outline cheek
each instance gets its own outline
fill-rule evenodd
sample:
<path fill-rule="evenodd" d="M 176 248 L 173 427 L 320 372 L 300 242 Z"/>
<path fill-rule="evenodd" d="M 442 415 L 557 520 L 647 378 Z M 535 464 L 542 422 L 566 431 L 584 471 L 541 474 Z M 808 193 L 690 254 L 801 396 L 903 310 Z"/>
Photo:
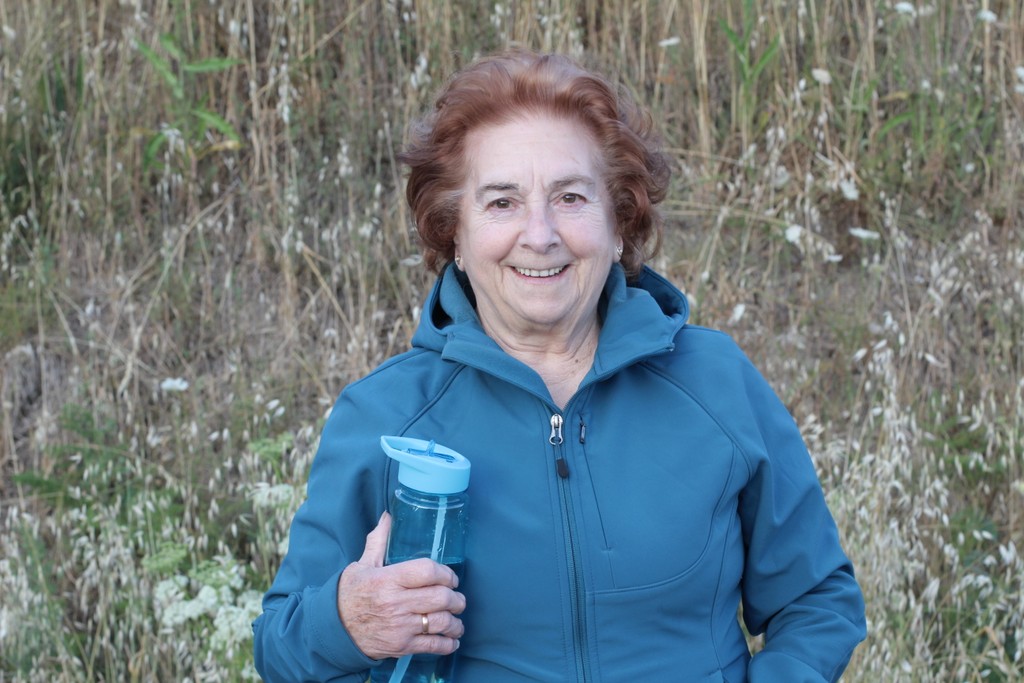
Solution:
<path fill-rule="evenodd" d="M 506 225 L 502 225 L 500 221 L 494 221 L 472 226 L 461 233 L 462 247 L 463 251 L 470 251 L 479 258 L 485 260 L 496 260 L 504 257 L 513 249 L 516 243 L 515 232 Z"/>

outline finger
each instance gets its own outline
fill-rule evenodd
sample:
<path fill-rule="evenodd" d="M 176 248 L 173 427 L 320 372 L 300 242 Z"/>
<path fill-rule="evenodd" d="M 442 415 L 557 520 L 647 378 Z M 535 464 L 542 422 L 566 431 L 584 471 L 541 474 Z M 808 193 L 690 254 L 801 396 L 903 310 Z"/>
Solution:
<path fill-rule="evenodd" d="M 417 635 L 426 635 L 443 636 L 452 639 L 460 639 L 464 634 L 465 630 L 462 620 L 456 617 L 449 612 L 443 611 L 419 615 L 420 626 L 421 632 Z M 426 625 L 426 633 L 422 633 L 424 622 Z"/>
<path fill-rule="evenodd" d="M 389 513 L 383 512 L 377 526 L 367 535 L 364 550 L 359 562 L 370 566 L 379 567 L 384 566 L 384 561 L 386 553 L 389 532 L 391 527 L 392 519 Z"/>
<path fill-rule="evenodd" d="M 416 600 L 415 604 L 422 613 L 440 612 L 446 612 L 457 615 L 462 613 L 466 606 L 466 598 L 463 594 L 443 586 L 435 586 L 418 589 L 412 597 Z"/>
<path fill-rule="evenodd" d="M 460 645 L 459 639 L 452 638 L 438 635 L 417 635 L 411 643 L 410 653 L 424 653 L 442 655 L 447 655 L 452 653 L 458 649 Z"/>
<path fill-rule="evenodd" d="M 396 571 L 396 580 L 405 588 L 418 588 L 430 586 L 442 586 L 453 590 L 458 588 L 458 577 L 453 570 L 448 567 L 427 558 L 420 558 L 392 565 Z"/>

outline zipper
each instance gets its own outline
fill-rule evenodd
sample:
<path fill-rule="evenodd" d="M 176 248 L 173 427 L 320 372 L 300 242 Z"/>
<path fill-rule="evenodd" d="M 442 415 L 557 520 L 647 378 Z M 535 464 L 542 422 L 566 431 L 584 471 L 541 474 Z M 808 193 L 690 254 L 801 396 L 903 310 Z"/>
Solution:
<path fill-rule="evenodd" d="M 563 444 L 562 428 L 563 424 L 563 417 L 556 413 L 550 417 L 551 431 L 548 441 L 553 446 L 558 447 Z M 560 478 L 565 479 L 569 477 L 569 470 L 567 461 L 562 456 L 559 448 L 556 452 L 556 470 Z"/>
<path fill-rule="evenodd" d="M 571 605 L 574 621 L 573 626 L 574 652 L 577 675 L 576 680 L 582 682 L 592 680 L 589 671 L 586 642 L 586 631 L 584 610 L 585 602 L 582 573 L 578 553 L 578 536 L 571 504 L 571 492 L 569 488 L 569 468 L 563 453 L 563 417 L 556 413 L 550 417 L 551 432 L 548 440 L 555 452 L 562 517 L 568 549 L 567 556 L 569 574 Z"/>

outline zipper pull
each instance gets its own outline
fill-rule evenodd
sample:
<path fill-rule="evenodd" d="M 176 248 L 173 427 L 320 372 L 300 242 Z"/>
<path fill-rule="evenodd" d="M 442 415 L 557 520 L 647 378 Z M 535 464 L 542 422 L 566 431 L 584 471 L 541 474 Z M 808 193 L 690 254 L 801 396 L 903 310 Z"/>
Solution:
<path fill-rule="evenodd" d="M 551 431 L 549 438 L 549 443 L 556 446 L 561 445 L 563 442 L 562 430 L 563 420 L 562 416 L 556 413 L 550 417 Z"/>
<path fill-rule="evenodd" d="M 563 422 L 562 416 L 558 414 L 553 414 L 550 419 L 551 427 L 551 432 L 549 438 L 549 443 L 554 446 L 560 446 L 563 442 L 562 430 Z M 569 477 L 569 468 L 565 459 L 559 455 L 556 459 L 556 470 L 559 477 L 565 479 Z"/>

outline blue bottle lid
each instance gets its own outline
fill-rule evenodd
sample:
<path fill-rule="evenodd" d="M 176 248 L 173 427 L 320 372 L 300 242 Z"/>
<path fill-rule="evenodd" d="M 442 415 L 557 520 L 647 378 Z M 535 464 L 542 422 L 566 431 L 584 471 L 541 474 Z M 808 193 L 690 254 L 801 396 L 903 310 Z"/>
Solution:
<path fill-rule="evenodd" d="M 399 462 L 398 480 L 403 485 L 424 493 L 448 495 L 464 492 L 468 487 L 470 474 L 470 462 L 462 455 L 433 441 L 405 437 L 389 436 L 381 436 L 380 443 L 387 456 Z"/>

